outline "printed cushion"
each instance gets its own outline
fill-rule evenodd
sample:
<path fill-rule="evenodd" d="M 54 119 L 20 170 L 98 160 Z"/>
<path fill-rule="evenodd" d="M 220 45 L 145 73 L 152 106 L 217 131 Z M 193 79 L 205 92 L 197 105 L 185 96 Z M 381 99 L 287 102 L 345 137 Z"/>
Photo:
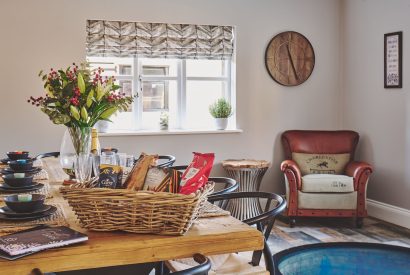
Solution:
<path fill-rule="evenodd" d="M 338 154 L 318 154 L 296 153 L 292 153 L 292 158 L 298 165 L 301 171 L 302 175 L 311 174 L 342 174 L 346 166 L 350 160 L 350 153 Z"/>
<path fill-rule="evenodd" d="M 315 174 L 310 174 L 302 177 L 302 187 L 301 191 L 309 193 L 320 192 L 354 192 L 353 177 L 350 177 L 343 175 Z"/>

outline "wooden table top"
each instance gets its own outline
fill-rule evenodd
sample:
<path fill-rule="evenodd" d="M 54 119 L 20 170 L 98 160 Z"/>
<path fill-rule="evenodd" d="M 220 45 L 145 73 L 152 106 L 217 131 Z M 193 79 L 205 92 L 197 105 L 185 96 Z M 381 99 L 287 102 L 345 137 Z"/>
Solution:
<path fill-rule="evenodd" d="M 263 248 L 263 236 L 259 231 L 230 216 L 226 216 L 198 219 L 187 233 L 183 236 L 165 236 L 119 232 L 98 232 L 88 231 L 79 227 L 78 222 L 70 208 L 60 195 L 58 189 L 65 174 L 59 167 L 58 160 L 49 158 L 44 164 L 49 174 L 53 195 L 52 201 L 63 204 L 71 228 L 86 233 L 90 239 L 85 243 L 44 251 L 14 261 L 0 260 L 0 274 L 27 274 L 34 268 L 39 268 L 44 272 L 54 272 L 132 264 L 153 262 L 172 259 L 189 257 L 196 253 L 201 253 L 207 255 L 212 255 L 235 252 L 259 250 Z"/>

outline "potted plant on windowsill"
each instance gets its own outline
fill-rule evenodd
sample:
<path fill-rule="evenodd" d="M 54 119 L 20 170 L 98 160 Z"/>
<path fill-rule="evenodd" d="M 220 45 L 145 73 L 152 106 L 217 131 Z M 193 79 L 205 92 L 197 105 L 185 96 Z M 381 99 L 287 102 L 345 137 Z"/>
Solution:
<path fill-rule="evenodd" d="M 211 105 L 209 107 L 210 114 L 214 117 L 217 130 L 225 130 L 227 127 L 228 123 L 228 119 L 232 114 L 232 107 L 230 103 L 226 100 L 224 98 L 220 98 Z"/>

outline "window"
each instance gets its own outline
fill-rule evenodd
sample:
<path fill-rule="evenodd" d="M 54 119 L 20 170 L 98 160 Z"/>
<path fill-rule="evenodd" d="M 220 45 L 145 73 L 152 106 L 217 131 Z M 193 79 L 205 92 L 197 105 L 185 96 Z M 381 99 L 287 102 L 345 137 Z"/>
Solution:
<path fill-rule="evenodd" d="M 129 95 L 139 95 L 127 112 L 119 113 L 112 118 L 113 122 L 110 129 L 117 130 L 153 130 L 159 128 L 160 115 L 165 111 L 169 115 L 169 129 L 214 129 L 214 122 L 208 111 L 208 106 L 219 98 L 225 98 L 232 103 L 231 78 L 231 60 L 196 60 L 149 58 L 136 58 L 87 57 L 92 69 L 104 68 L 104 76 L 114 76 L 117 84 L 121 85 L 121 91 Z M 233 118 L 231 124 L 234 125 L 235 120 Z"/>
<path fill-rule="evenodd" d="M 167 112 L 169 120 L 169 129 L 199 129 L 203 130 L 214 129 L 214 122 L 208 110 L 209 106 L 219 98 L 225 98 L 235 107 L 235 94 L 233 82 L 234 68 L 233 56 L 234 50 L 233 27 L 223 26 L 129 22 L 92 20 L 87 20 L 87 59 L 92 68 L 103 67 L 105 76 L 114 76 L 117 84 L 121 85 L 121 92 L 131 95 L 137 95 L 133 104 L 127 112 L 119 113 L 110 119 L 114 120 L 111 129 L 120 130 L 150 130 L 159 129 L 160 115 Z M 230 125 L 235 126 L 235 117 L 230 118 Z"/>

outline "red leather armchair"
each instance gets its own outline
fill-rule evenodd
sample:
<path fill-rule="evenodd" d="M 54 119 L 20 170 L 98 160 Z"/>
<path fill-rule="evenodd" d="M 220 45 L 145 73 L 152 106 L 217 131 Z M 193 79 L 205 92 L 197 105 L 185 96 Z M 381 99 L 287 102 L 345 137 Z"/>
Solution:
<path fill-rule="evenodd" d="M 330 217 L 352 217 L 356 218 L 356 226 L 361 227 L 363 222 L 363 218 L 367 216 L 366 203 L 366 187 L 369 177 L 372 172 L 372 168 L 368 163 L 354 161 L 354 155 L 357 144 L 359 140 L 359 134 L 353 131 L 312 131 L 293 130 L 282 133 L 282 143 L 284 148 L 286 160 L 281 163 L 281 170 L 285 176 L 288 206 L 286 212 L 290 219 L 290 225 L 293 227 L 296 221 L 296 217 L 305 216 Z M 350 159 L 344 169 L 344 175 L 352 181 L 353 186 L 351 192 L 343 192 L 339 191 L 335 193 L 327 191 L 325 192 L 314 192 L 304 191 L 304 180 L 306 175 L 302 175 L 301 169 L 296 161 L 292 158 L 293 153 L 314 154 L 350 154 Z M 337 175 L 329 175 L 328 177 L 337 177 Z M 315 185 L 320 187 L 321 182 Z"/>

